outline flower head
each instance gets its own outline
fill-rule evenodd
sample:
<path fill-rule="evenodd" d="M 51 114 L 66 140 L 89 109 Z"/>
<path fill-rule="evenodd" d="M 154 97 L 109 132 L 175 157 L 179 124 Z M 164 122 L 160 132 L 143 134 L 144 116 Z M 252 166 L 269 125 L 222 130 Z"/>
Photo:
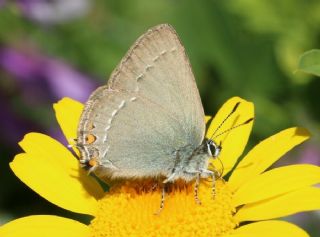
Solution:
<path fill-rule="evenodd" d="M 216 195 L 213 200 L 211 193 L 211 184 L 207 179 L 201 182 L 199 192 L 202 205 L 195 203 L 192 184 L 176 183 L 169 190 L 163 211 L 158 215 L 154 215 L 160 203 L 160 188 L 154 186 L 152 180 L 141 181 L 129 180 L 124 184 L 114 186 L 105 194 L 96 180 L 79 167 L 77 159 L 62 145 L 46 135 L 35 133 L 27 134 L 20 144 L 25 153 L 17 154 L 10 166 L 15 174 L 27 185 L 49 201 L 67 210 L 92 216 L 91 224 L 87 225 L 73 220 L 55 216 L 29 216 L 12 221 L 0 227 L 0 237 L 29 236 L 81 236 L 85 237 L 106 236 L 217 236 L 225 237 L 260 236 L 282 236 L 301 237 L 308 236 L 305 231 L 290 223 L 273 219 L 303 211 L 320 209 L 320 189 L 312 186 L 320 182 L 320 167 L 312 165 L 293 165 L 267 170 L 275 162 L 290 149 L 308 139 L 309 133 L 303 128 L 289 128 L 263 141 L 256 146 L 235 166 L 246 145 L 252 127 L 252 123 L 219 136 L 216 142 L 222 144 L 221 159 L 225 168 L 224 175 L 232 172 L 227 182 L 221 179 L 216 182 Z M 54 105 L 58 121 L 69 142 L 76 136 L 77 125 L 83 105 L 77 102 L 66 98 Z M 253 104 L 235 97 L 225 103 L 211 123 L 207 133 L 209 138 L 237 101 L 241 103 L 236 115 L 223 125 L 222 131 L 253 116 Z M 220 170 L 218 161 L 212 161 L 213 166 Z"/>

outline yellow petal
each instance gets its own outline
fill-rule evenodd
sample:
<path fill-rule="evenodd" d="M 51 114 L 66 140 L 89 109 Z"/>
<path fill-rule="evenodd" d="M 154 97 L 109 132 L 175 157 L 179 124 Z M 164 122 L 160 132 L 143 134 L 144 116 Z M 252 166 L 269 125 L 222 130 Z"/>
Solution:
<path fill-rule="evenodd" d="M 69 144 L 73 145 L 74 143 L 74 139 L 77 138 L 77 128 L 79 121 L 83 108 L 83 104 L 77 101 L 67 97 L 65 97 L 53 105 L 56 115 L 57 120 Z"/>
<path fill-rule="evenodd" d="M 309 237 L 309 235 L 302 229 L 295 225 L 288 222 L 282 221 L 272 220 L 270 221 L 262 221 L 249 224 L 240 227 L 236 229 L 233 233 L 229 235 L 223 237 L 278 237 L 283 236 L 283 237 L 287 236 L 294 237 Z"/>
<path fill-rule="evenodd" d="M 244 100 L 238 97 L 233 97 L 226 102 L 221 108 L 216 115 L 211 123 L 206 136 L 207 138 L 211 138 L 215 130 L 221 125 L 224 120 L 233 109 L 237 102 L 241 102 L 234 114 L 230 116 L 230 118 L 225 121 L 221 127 L 215 134 L 213 137 L 215 142 L 219 144 L 221 141 L 222 145 L 222 150 L 220 156 L 220 158 L 224 165 L 225 169 L 223 174 L 227 174 L 232 168 L 243 151 L 248 140 L 252 128 L 253 122 L 240 127 L 233 130 L 215 138 L 214 137 L 220 133 L 230 129 L 230 128 L 246 121 L 249 119 L 254 117 L 254 107 L 252 103 Z M 214 165 L 219 167 L 218 160 L 214 161 Z"/>
<path fill-rule="evenodd" d="M 235 217 L 239 222 L 246 221 L 252 221 L 270 219 L 286 216 L 300 212 L 307 211 L 316 210 L 320 210 L 320 188 L 308 187 L 272 198 L 267 200 L 245 205 L 241 208 L 238 211 L 235 215 Z"/>
<path fill-rule="evenodd" d="M 315 184 L 320 183 L 320 167 L 312 165 L 291 165 L 283 167 L 274 169 L 266 172 L 260 175 L 249 181 L 240 187 L 235 193 L 233 199 L 233 205 L 237 206 L 250 203 L 259 201 L 293 191 L 303 187 L 310 186 Z"/>
<path fill-rule="evenodd" d="M 287 152 L 297 145 L 301 143 L 310 137 L 309 133 L 306 129 L 302 128 L 289 128 L 274 135 L 268 138 L 261 142 L 252 149 L 241 161 L 237 167 L 232 174 L 229 180 L 229 184 L 234 190 L 240 187 L 244 183 L 252 179 L 264 171 L 280 158 Z"/>
<path fill-rule="evenodd" d="M 212 117 L 213 116 L 205 116 L 205 122 L 207 123 Z"/>
<path fill-rule="evenodd" d="M 89 237 L 90 234 L 88 226 L 85 225 L 77 221 L 61 217 L 56 216 L 44 215 L 35 215 L 21 218 L 14 220 L 0 227 L 0 237 L 28 237 L 30 236 L 35 237 Z"/>
<path fill-rule="evenodd" d="M 45 135 L 37 133 L 30 133 L 19 143 L 26 153 L 22 153 L 15 156 L 14 160 L 10 163 L 10 167 L 19 179 L 36 192 L 49 201 L 59 206 L 68 210 L 81 213 L 94 215 L 97 203 L 96 198 L 102 197 L 103 193 L 102 189 L 95 179 L 87 175 L 85 171 L 79 167 L 78 161 L 75 158 L 65 147 L 55 140 Z"/>

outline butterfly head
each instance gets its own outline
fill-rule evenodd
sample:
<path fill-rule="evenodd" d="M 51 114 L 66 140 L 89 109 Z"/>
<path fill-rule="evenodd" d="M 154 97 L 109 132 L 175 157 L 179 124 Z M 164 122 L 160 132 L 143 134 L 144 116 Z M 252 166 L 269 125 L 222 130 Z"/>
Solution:
<path fill-rule="evenodd" d="M 221 142 L 218 144 L 214 141 L 210 139 L 211 140 L 207 140 L 206 145 L 207 143 L 207 147 L 208 153 L 211 157 L 216 158 L 218 157 L 222 149 Z"/>

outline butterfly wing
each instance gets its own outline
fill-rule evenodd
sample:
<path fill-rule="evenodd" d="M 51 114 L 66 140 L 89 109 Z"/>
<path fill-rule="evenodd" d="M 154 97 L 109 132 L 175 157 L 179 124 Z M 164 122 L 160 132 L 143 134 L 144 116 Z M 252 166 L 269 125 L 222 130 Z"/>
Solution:
<path fill-rule="evenodd" d="M 107 85 L 99 88 L 91 95 L 82 114 L 78 132 L 78 140 L 82 156 L 86 158 L 96 158 L 101 167 L 99 176 L 106 175 L 116 177 L 142 177 L 160 175 L 168 175 L 174 166 L 176 156 L 175 152 L 186 145 L 195 148 L 200 145 L 204 137 L 205 127 L 203 109 L 190 64 L 184 49 L 174 29 L 168 25 L 160 25 L 151 29 L 139 38 L 126 55 L 112 74 Z"/>

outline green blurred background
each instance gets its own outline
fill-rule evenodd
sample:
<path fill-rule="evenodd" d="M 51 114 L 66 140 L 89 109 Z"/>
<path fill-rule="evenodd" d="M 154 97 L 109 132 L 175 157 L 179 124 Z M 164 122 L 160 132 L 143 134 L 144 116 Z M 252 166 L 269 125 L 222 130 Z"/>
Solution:
<path fill-rule="evenodd" d="M 320 164 L 319 132 L 320 110 L 320 79 L 316 77 L 296 71 L 300 55 L 307 50 L 320 47 L 320 0 L 259 0 L 211 0 L 191 1 L 168 0 L 150 1 L 146 0 L 126 1 L 113 0 L 107 1 L 71 0 L 30 0 L 10 1 L 0 0 L 0 123 L 2 134 L 0 138 L 1 145 L 0 174 L 0 224 L 12 219 L 31 214 L 56 214 L 76 218 L 83 218 L 60 209 L 40 197 L 20 182 L 9 169 L 8 164 L 17 152 L 21 151 L 17 143 L 21 140 L 24 134 L 31 131 L 46 133 L 66 144 L 57 125 L 51 105 L 66 95 L 84 102 L 95 87 L 105 83 L 109 75 L 134 41 L 149 28 L 160 23 L 170 23 L 176 28 L 190 58 L 205 109 L 206 114 L 214 114 L 222 103 L 232 96 L 240 96 L 255 103 L 256 118 L 249 148 L 261 140 L 283 129 L 293 126 L 302 126 L 308 128 L 314 136 L 311 140 L 288 154 L 277 165 L 297 163 L 307 163 Z M 319 211 L 296 215 L 286 218 L 304 228 L 314 237 L 320 232 L 317 225 L 320 219 Z"/>

